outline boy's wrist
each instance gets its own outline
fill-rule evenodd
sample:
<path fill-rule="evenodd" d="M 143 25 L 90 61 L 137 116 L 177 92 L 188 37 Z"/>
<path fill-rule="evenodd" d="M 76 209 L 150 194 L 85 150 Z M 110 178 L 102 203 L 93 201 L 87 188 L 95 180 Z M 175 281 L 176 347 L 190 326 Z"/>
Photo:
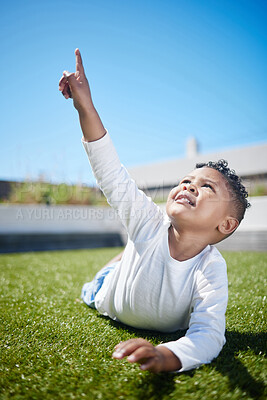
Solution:
<path fill-rule="evenodd" d="M 96 110 L 93 106 L 81 111 L 79 111 L 79 117 L 82 130 L 85 141 L 91 142 L 94 141 L 98 140 L 103 137 L 106 133 L 106 131 Z"/>
<path fill-rule="evenodd" d="M 97 112 L 92 102 L 88 102 L 86 105 L 82 106 L 80 106 L 77 110 L 80 118 L 90 118 L 94 116 Z"/>
<path fill-rule="evenodd" d="M 181 369 L 182 367 L 182 365 L 180 359 L 170 350 L 167 347 L 163 346 L 156 346 L 156 349 L 160 352 L 161 356 L 161 365 L 162 363 L 161 371 L 168 372 L 173 371 L 177 371 Z"/>

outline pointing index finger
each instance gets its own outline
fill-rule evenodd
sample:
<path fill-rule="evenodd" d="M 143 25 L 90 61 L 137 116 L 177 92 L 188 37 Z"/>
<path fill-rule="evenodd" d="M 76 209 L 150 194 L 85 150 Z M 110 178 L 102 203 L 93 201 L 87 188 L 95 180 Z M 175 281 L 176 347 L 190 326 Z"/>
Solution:
<path fill-rule="evenodd" d="M 79 72 L 80 74 L 84 74 L 84 70 L 81 56 L 79 49 L 78 48 L 75 50 L 76 62 L 76 72 Z"/>

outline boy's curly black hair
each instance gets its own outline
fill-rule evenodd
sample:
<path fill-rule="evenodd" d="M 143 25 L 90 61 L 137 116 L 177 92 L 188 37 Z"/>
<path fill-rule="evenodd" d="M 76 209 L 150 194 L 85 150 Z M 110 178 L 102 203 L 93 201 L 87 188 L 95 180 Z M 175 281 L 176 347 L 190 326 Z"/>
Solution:
<path fill-rule="evenodd" d="M 247 201 L 248 193 L 244 185 L 242 184 L 241 179 L 236 173 L 235 170 L 229 168 L 226 160 L 222 159 L 216 162 L 210 161 L 206 163 L 197 163 L 196 168 L 210 167 L 218 171 L 222 174 L 229 184 L 231 192 L 233 196 L 234 207 L 236 212 L 236 216 L 239 222 L 243 219 L 246 209 L 252 205 Z"/>

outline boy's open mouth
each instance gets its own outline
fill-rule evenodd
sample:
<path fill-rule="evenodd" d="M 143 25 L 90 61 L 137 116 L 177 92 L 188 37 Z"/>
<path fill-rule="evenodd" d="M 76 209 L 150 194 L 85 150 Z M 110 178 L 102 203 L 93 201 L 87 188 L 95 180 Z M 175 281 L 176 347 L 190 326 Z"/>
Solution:
<path fill-rule="evenodd" d="M 174 198 L 175 202 L 183 203 L 184 204 L 188 204 L 195 207 L 195 199 L 187 193 L 183 192 L 181 193 L 180 193 Z"/>

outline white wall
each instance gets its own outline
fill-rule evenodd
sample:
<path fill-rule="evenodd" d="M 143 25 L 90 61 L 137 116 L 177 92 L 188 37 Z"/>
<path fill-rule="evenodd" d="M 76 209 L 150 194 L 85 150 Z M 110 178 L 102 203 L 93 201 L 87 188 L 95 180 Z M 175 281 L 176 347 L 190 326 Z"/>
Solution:
<path fill-rule="evenodd" d="M 125 241 L 125 231 L 113 210 L 109 207 L 65 206 L 23 205 L 0 205 L 0 234 L 23 234 L 40 233 L 44 234 L 65 233 L 104 233 L 119 232 L 122 236 L 123 241 Z M 245 218 L 236 232 L 229 238 L 219 244 L 218 248 L 222 250 L 267 250 L 267 196 L 263 197 L 255 197 L 250 199 L 252 206 L 247 212 Z M 162 206 L 163 210 L 166 207 Z"/>

